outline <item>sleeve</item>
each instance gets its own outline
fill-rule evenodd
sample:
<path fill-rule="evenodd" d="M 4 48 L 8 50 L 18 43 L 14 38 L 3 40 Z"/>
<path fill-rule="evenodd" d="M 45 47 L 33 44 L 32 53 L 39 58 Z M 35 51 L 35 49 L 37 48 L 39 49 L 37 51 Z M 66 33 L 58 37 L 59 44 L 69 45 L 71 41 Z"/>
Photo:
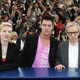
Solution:
<path fill-rule="evenodd" d="M 31 36 L 29 35 L 27 35 L 23 49 L 20 60 L 20 67 L 26 67 L 26 66 L 29 62 L 28 61 L 30 54 L 29 55 L 31 41 Z"/>
<path fill-rule="evenodd" d="M 61 64 L 61 44 L 59 44 L 56 56 L 55 62 L 55 66 L 59 64 Z"/>

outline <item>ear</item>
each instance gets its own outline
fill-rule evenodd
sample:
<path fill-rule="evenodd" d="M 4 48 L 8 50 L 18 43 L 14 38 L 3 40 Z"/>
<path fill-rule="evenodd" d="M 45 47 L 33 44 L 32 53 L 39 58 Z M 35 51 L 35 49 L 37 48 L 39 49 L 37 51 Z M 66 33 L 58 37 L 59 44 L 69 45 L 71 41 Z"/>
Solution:
<path fill-rule="evenodd" d="M 1 37 L 1 33 L 0 31 L 0 35 Z"/>
<path fill-rule="evenodd" d="M 39 28 L 43 29 L 42 28 L 42 27 L 41 22 Z"/>
<path fill-rule="evenodd" d="M 54 29 L 54 24 L 53 26 L 53 31 Z"/>
<path fill-rule="evenodd" d="M 80 32 L 78 32 L 78 36 L 80 36 Z"/>

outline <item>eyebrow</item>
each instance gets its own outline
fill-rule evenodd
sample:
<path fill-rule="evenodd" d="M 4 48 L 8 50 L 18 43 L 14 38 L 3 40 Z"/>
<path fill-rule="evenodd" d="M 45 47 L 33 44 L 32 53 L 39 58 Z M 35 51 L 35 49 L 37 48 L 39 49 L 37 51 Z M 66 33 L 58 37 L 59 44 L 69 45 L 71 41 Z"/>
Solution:
<path fill-rule="evenodd" d="M 71 32 L 67 32 L 69 33 L 73 33 L 78 32 L 80 31 L 75 31 Z"/>
<path fill-rule="evenodd" d="M 1 26 L 6 26 L 13 27 L 11 25 L 5 24 Z"/>

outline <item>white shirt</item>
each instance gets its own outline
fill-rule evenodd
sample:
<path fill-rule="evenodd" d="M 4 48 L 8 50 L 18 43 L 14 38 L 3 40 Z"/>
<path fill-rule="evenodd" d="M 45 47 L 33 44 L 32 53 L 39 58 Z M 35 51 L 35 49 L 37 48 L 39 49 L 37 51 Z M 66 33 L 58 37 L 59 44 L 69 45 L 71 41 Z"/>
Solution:
<path fill-rule="evenodd" d="M 78 55 L 79 51 L 78 47 L 78 43 L 74 45 L 73 46 L 70 42 L 69 45 L 69 55 L 68 53 L 69 61 L 69 67 L 73 68 L 77 68 L 78 66 Z"/>

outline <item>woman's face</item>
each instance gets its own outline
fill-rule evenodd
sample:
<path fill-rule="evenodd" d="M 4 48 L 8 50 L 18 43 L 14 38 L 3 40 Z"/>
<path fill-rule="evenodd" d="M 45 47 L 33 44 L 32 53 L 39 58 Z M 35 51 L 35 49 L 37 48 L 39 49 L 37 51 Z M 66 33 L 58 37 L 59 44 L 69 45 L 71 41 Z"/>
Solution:
<path fill-rule="evenodd" d="M 12 40 L 17 40 L 17 36 L 15 34 L 12 38 Z"/>
<path fill-rule="evenodd" d="M 4 26 L 6 27 L 1 28 L 0 35 L 2 41 L 7 41 L 8 42 L 10 40 L 12 31 L 12 28 L 8 26 Z"/>

